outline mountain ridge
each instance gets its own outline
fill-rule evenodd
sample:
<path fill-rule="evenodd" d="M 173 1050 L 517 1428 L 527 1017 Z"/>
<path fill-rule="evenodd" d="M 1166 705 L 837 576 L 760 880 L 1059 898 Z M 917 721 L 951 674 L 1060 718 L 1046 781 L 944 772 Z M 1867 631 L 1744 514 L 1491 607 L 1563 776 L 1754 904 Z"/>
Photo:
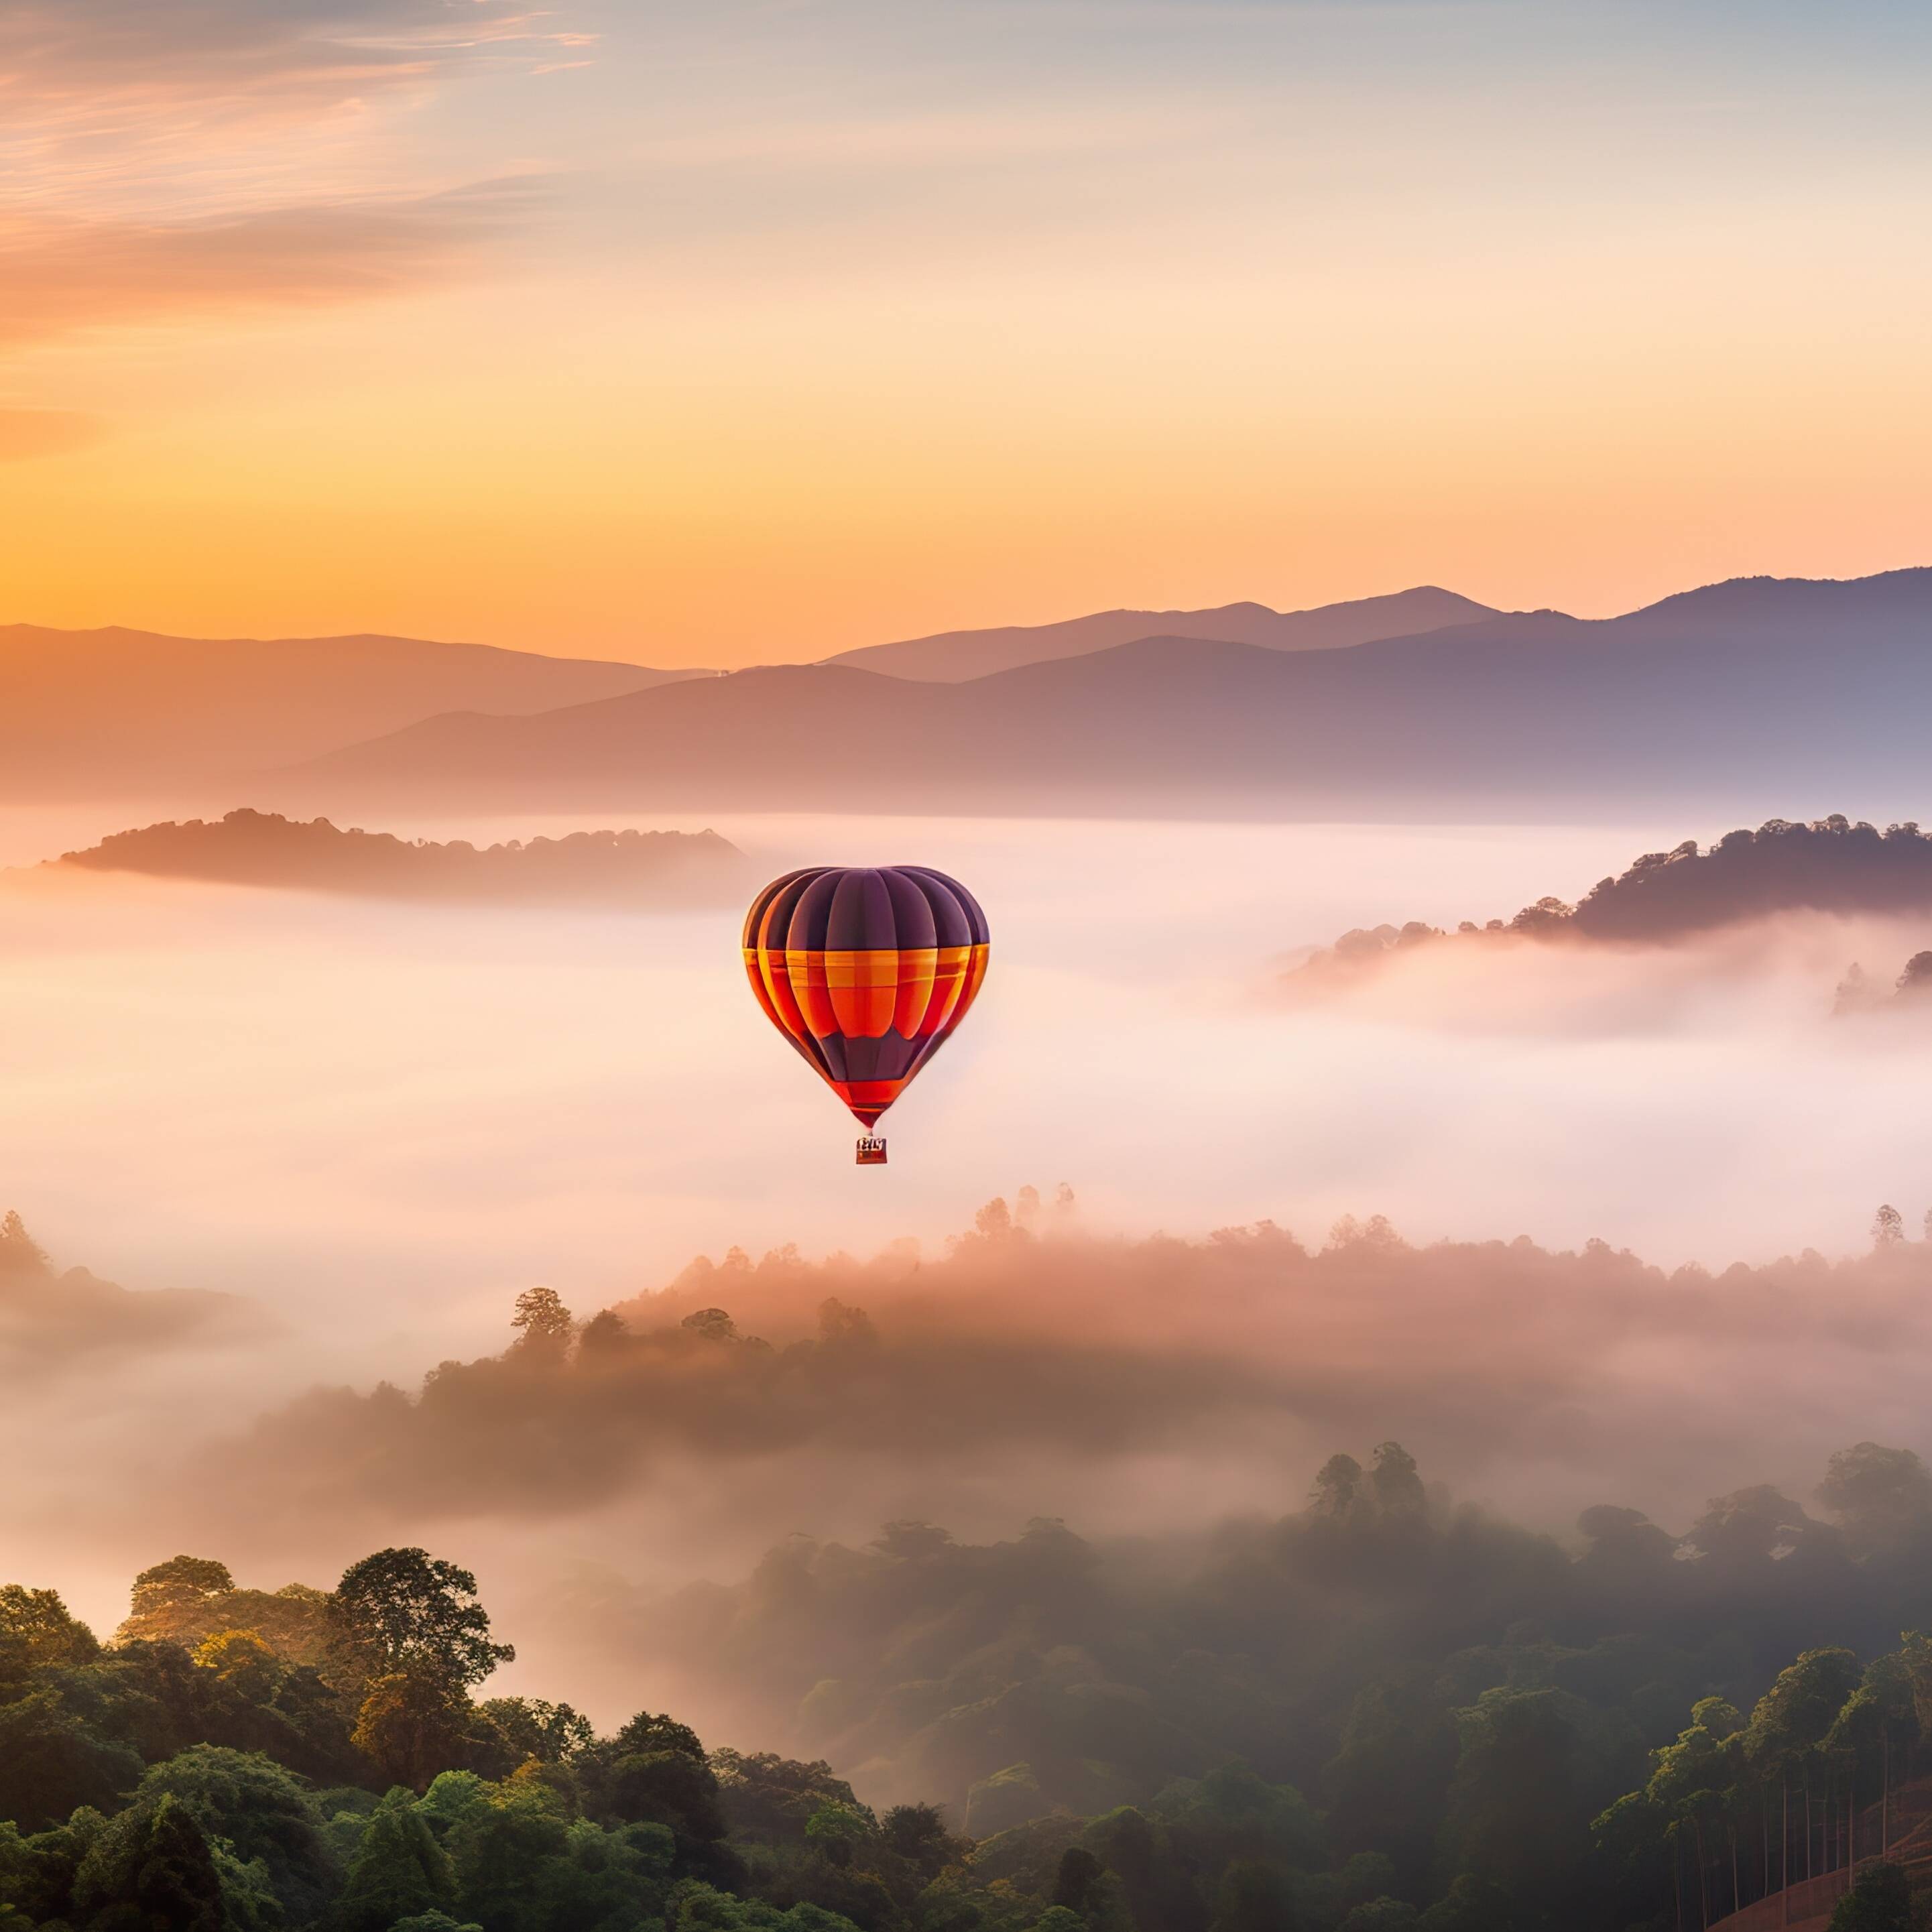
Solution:
<path fill-rule="evenodd" d="M 1802 759 L 1821 784 L 1864 784 L 1878 771 L 1916 784 L 1923 758 L 1913 716 L 1932 701 L 1932 569 L 1824 584 L 1810 580 L 1729 601 L 1595 620 L 1531 612 L 1330 650 L 1289 652 L 1226 640 L 1155 637 L 951 682 L 903 679 L 841 664 L 766 666 L 520 718 L 430 719 L 282 775 L 332 796 L 435 795 L 480 802 L 720 808 L 1137 812 L 1228 809 L 1241 815 L 1487 809 L 1513 796 L 1570 801 L 1678 799 L 1765 782 Z"/>
<path fill-rule="evenodd" d="M 0 795 L 61 794 L 212 781 L 253 766 L 293 762 L 437 712 L 466 707 L 531 712 L 702 674 L 362 632 L 321 638 L 195 639 L 116 626 L 75 631 L 15 623 L 0 626 L 0 721 L 7 755 L 0 760 Z"/>
<path fill-rule="evenodd" d="M 1283 614 L 1252 600 L 1194 610 L 1114 609 L 1041 625 L 956 630 L 846 650 L 818 661 L 922 681 L 962 682 L 1030 663 L 1084 655 L 1149 636 L 1186 637 L 1249 644 L 1288 652 L 1342 648 L 1384 636 L 1420 634 L 1499 614 L 1490 608 L 1432 585 Z"/>

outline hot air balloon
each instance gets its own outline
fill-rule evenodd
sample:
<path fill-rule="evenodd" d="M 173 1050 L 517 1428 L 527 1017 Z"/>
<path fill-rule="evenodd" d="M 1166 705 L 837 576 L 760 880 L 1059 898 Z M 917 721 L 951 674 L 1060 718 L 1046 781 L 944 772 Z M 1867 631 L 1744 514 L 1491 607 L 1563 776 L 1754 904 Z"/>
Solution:
<path fill-rule="evenodd" d="M 857 1150 L 860 1165 L 883 1164 L 886 1144 L 874 1131 L 879 1119 L 957 1026 L 976 998 L 987 968 L 990 938 L 985 916 L 973 896 L 955 880 L 927 867 L 902 866 L 876 868 L 811 867 L 789 873 L 764 887 L 752 902 L 743 932 L 743 959 L 752 988 L 765 1013 L 822 1076 L 867 1131 Z"/>

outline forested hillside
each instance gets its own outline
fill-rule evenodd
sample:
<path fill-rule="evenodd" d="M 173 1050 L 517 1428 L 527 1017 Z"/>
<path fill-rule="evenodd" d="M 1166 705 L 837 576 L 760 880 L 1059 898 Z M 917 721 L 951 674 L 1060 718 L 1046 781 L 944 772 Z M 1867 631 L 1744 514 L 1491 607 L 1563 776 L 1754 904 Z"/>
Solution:
<path fill-rule="evenodd" d="M 240 808 L 217 820 L 169 821 L 115 834 L 90 848 L 66 853 L 57 862 L 67 868 L 116 872 L 425 902 L 626 908 L 734 902 L 752 877 L 739 850 L 714 832 L 578 831 L 562 837 L 510 841 L 480 848 L 466 841 L 433 842 Z"/>
<path fill-rule="evenodd" d="M 1659 945 L 1726 926 L 1792 912 L 1890 915 L 1932 912 L 1932 837 L 1910 821 L 1878 828 L 1837 814 L 1805 824 L 1774 818 L 1756 830 L 1736 829 L 1702 850 L 1693 838 L 1667 851 L 1642 854 L 1621 874 L 1602 879 L 1574 905 L 1547 895 L 1508 918 L 1462 921 L 1454 934 L 1420 922 L 1354 929 L 1298 970 L 1317 974 L 1448 938 L 1479 942 L 1508 938 Z"/>
<path fill-rule="evenodd" d="M 1652 1932 L 1707 1922 L 1792 1875 L 1843 1863 L 1850 1822 L 1912 1776 L 1932 1710 L 1932 1638 L 1914 1631 L 1862 1659 L 1830 1631 L 1878 1627 L 1924 1597 L 1932 1569 L 1932 1480 L 1914 1456 L 1865 1444 L 1835 1460 L 1820 1491 L 1830 1523 L 1762 1489 L 1723 1498 L 1681 1539 L 1626 1510 L 1592 1511 L 1582 1554 L 1446 1504 L 1392 1442 L 1368 1468 L 1336 1456 L 1297 1516 L 1230 1532 L 1185 1590 L 1152 1592 L 1056 1523 L 976 1552 L 926 1525 L 893 1525 L 868 1552 L 789 1552 L 740 1591 L 687 1600 L 670 1623 L 708 1628 L 727 1666 L 820 1678 L 800 1703 L 799 1728 L 833 1740 L 830 1761 L 703 1742 L 674 1715 L 642 1712 L 604 1736 L 568 1704 L 479 1694 L 511 1657 L 466 1570 L 417 1548 L 388 1548 L 351 1565 L 333 1588 L 245 1588 L 214 1558 L 178 1556 L 135 1579 L 129 1617 L 104 1644 L 45 1586 L 0 1587 L 0 1928 L 82 1932 Z M 970 1785 L 964 1817 L 926 1802 L 864 1802 L 878 1753 L 896 1749 L 949 1796 L 974 1741 L 1024 1754 Z"/>

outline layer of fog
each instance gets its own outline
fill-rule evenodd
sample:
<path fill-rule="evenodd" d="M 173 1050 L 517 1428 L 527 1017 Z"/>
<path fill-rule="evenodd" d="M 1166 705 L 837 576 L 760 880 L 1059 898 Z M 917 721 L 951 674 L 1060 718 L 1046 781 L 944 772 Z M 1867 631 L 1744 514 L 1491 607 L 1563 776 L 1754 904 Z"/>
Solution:
<path fill-rule="evenodd" d="M 160 1442 L 232 1437 L 314 1382 L 414 1384 L 433 1364 L 500 1348 L 513 1296 L 544 1281 L 582 1314 L 668 1282 L 694 1255 L 781 1246 L 868 1256 L 907 1236 L 934 1249 L 993 1196 L 1070 1182 L 1091 1230 L 1188 1234 L 1268 1217 L 1317 1244 L 1339 1216 L 1385 1213 L 1412 1240 L 1528 1236 L 1556 1249 L 1598 1236 L 1667 1267 L 1857 1248 L 1880 1199 L 1917 1215 L 1932 1198 L 1932 1129 L 1916 1099 L 1932 1026 L 1829 1021 L 1832 987 L 1852 956 L 1886 976 L 1926 940 L 1909 928 L 1796 921 L 1667 954 L 1582 957 L 1514 949 L 1492 962 L 1402 962 L 1340 999 L 1284 1001 L 1276 963 L 1357 924 L 1503 915 L 1547 892 L 1571 898 L 1638 854 L 1731 824 L 1523 830 L 770 820 L 712 822 L 767 866 L 918 857 L 972 883 L 994 918 L 996 968 L 973 1020 L 889 1120 L 892 1166 L 855 1169 L 850 1122 L 759 1017 L 742 982 L 732 919 L 428 911 L 140 880 L 19 873 L 0 880 L 0 1193 L 56 1256 L 131 1286 L 209 1288 L 252 1297 L 280 1334 L 239 1351 L 179 1348 L 13 1391 L 1 1448 L 53 1456 L 60 1481 L 10 1499 L 1 1526 L 17 1552 L 104 1621 L 167 1517 L 116 1478 Z M 1404 1434 L 1436 1364 L 1429 1331 L 1390 1316 L 1390 1401 L 1324 1405 L 1316 1388 L 1280 1427 L 1202 1431 L 1198 1450 L 918 1460 L 844 1449 L 782 1466 L 668 1452 L 638 1488 L 550 1520 L 278 1522 L 258 1496 L 206 1540 L 258 1582 L 320 1580 L 375 1540 L 427 1540 L 507 1579 L 589 1557 L 651 1584 L 737 1568 L 788 1530 L 857 1536 L 885 1516 L 950 1515 L 963 1533 L 997 1534 L 1042 1510 L 1108 1530 L 1296 1501 L 1324 1430 Z M 1509 1484 L 1474 1456 L 1460 1474 L 1556 1522 L 1591 1500 L 1669 1501 L 1632 1401 L 1624 1458 L 1616 1410 L 1542 1481 Z M 140 819 L 123 808 L 0 817 L 0 862 L 24 863 Z M 1726 1466 L 1682 1474 L 1691 1489 L 1758 1478 L 1776 1429 L 1707 1444 Z M 1870 1433 L 1856 1375 L 1832 1378 L 1806 1443 Z M 382 829 L 485 841 L 566 825 L 423 820 Z M 1750 1348 L 1808 1346 L 1771 1330 L 1724 1336 L 1694 1358 L 1709 1374 Z M 1478 1352 L 1458 1366 L 1478 1406 L 1516 1399 Z M 1677 1388 L 1672 1337 L 1654 1340 L 1663 1385 Z M 1081 1304 L 1095 1337 L 1108 1339 L 1105 1297 Z M 535 1660 L 550 1690 L 568 1695 L 568 1666 Z M 1508 1322 L 1478 1298 L 1469 1320 Z"/>

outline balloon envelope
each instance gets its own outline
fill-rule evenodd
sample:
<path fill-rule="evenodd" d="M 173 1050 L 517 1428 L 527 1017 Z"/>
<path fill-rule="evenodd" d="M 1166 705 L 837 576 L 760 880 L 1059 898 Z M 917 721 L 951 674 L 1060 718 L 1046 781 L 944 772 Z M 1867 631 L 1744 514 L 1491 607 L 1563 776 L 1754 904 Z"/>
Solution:
<path fill-rule="evenodd" d="M 767 885 L 753 901 L 744 927 L 743 958 L 752 988 L 767 1016 L 869 1130 L 955 1029 L 976 998 L 987 968 L 990 940 L 985 916 L 972 895 L 953 880 L 928 868 L 903 866 L 877 868 L 814 867 L 791 872 Z"/>

